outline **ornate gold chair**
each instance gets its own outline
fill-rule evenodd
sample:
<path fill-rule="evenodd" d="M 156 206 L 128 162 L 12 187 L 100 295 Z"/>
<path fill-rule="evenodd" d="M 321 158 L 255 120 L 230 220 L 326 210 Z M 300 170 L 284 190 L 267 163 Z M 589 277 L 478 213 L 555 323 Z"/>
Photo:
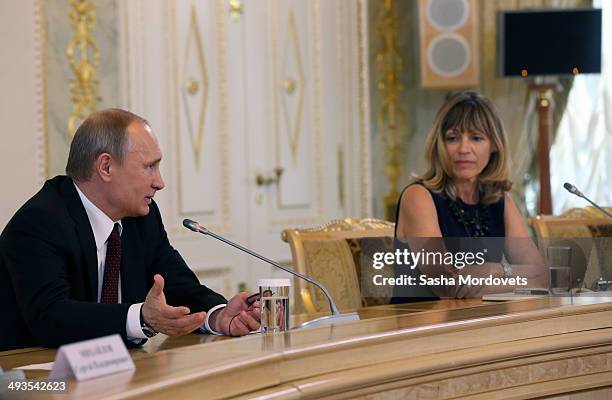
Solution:
<path fill-rule="evenodd" d="M 606 217 L 602 212 L 591 206 L 570 209 L 558 216 L 542 215 L 530 218 L 529 222 L 537 237 L 539 247 L 544 257 L 546 247 L 553 245 L 564 245 L 572 247 L 572 270 L 574 274 L 574 284 L 578 285 L 577 279 L 585 281 L 587 287 L 591 286 L 591 283 L 601 277 L 612 280 L 612 249 L 610 245 L 612 234 L 612 219 Z M 607 211 L 612 211 L 612 208 L 607 207 Z"/>
<path fill-rule="evenodd" d="M 375 219 L 348 219 L 336 220 L 317 228 L 295 229 L 287 229 L 282 232 L 281 239 L 289 244 L 292 252 L 293 267 L 299 272 L 308 275 L 321 282 L 328 289 L 339 309 L 349 309 L 369 305 L 387 303 L 391 296 L 387 287 L 368 288 L 367 296 L 362 296 L 363 292 L 361 282 L 371 281 L 370 274 L 374 273 L 370 260 L 374 251 L 393 251 L 394 223 Z M 314 286 L 300 279 L 294 279 L 294 314 L 306 313 L 329 312 L 329 304 L 322 291 Z M 375 272 L 388 276 L 393 276 L 393 271 L 388 267 Z"/>

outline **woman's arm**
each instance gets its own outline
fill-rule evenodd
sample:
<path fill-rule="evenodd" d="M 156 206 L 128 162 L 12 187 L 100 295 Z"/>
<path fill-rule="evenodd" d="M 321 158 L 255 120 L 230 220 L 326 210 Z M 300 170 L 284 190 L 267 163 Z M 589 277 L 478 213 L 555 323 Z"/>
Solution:
<path fill-rule="evenodd" d="M 397 233 L 398 239 L 409 245 L 411 249 L 445 253 L 446 251 L 439 226 L 437 214 L 433 200 L 428 190 L 421 185 L 413 185 L 405 190 L 400 200 L 400 211 L 397 223 Z M 512 276 L 528 278 L 528 287 L 547 287 L 548 277 L 547 271 L 540 255 L 529 234 L 519 211 L 509 195 L 505 194 L 505 204 L 504 219 L 506 230 L 506 247 L 505 251 L 512 268 Z M 488 262 L 481 265 L 473 265 L 467 266 L 461 270 L 443 265 L 420 265 L 420 271 L 430 277 L 436 277 L 442 275 L 455 278 L 457 282 L 459 275 L 470 275 L 474 277 L 482 277 L 491 276 L 500 278 L 505 276 L 503 266 L 499 263 Z M 464 298 L 469 297 L 478 297 L 488 293 L 512 291 L 515 286 L 474 286 L 458 284 L 454 286 L 431 286 L 432 290 L 440 297 Z"/>
<path fill-rule="evenodd" d="M 413 252 L 423 249 L 429 252 L 446 252 L 439 225 L 436 209 L 432 196 L 426 188 L 418 184 L 414 184 L 406 189 L 400 199 L 400 210 L 397 223 L 397 238 L 408 245 Z M 435 277 L 442 276 L 456 278 L 458 273 L 457 269 L 451 266 L 439 265 L 421 265 L 419 267 L 420 272 L 428 277 Z M 448 286 L 430 286 L 434 293 L 440 297 L 455 297 L 459 287 Z"/>
<path fill-rule="evenodd" d="M 400 199 L 400 210 L 397 225 L 397 231 L 398 239 L 407 243 L 412 239 L 420 237 L 425 238 L 438 237 L 442 237 L 439 226 L 437 214 L 432 196 L 426 188 L 419 184 L 414 184 L 405 189 Z"/>
<path fill-rule="evenodd" d="M 521 286 L 527 288 L 548 288 L 548 271 L 537 248 L 528 232 L 527 227 L 520 212 L 509 194 L 505 193 L 504 221 L 505 225 L 505 238 L 504 242 L 506 258 L 510 265 L 512 271 L 510 277 L 527 278 L 527 285 Z M 488 262 L 481 265 L 472 265 L 461 270 L 460 274 L 483 278 L 489 276 L 500 278 L 508 277 L 501 263 Z M 494 286 L 464 286 L 458 290 L 457 297 L 476 297 L 491 293 L 511 292 L 517 285 L 496 285 Z"/>
<path fill-rule="evenodd" d="M 515 204 L 508 192 L 504 193 L 505 199 L 504 219 L 505 225 L 505 255 L 512 268 L 512 276 L 525 276 L 529 277 L 529 287 L 539 287 L 544 288 L 548 287 L 548 272 L 543 259 L 528 231 L 522 215 Z"/>

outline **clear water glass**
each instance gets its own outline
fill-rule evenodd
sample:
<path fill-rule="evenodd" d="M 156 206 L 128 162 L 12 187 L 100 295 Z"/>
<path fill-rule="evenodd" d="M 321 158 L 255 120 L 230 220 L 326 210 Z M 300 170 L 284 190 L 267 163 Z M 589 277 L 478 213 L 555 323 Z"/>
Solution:
<path fill-rule="evenodd" d="M 572 249 L 568 246 L 548 246 L 546 249 L 546 258 L 549 271 L 549 288 L 552 295 L 563 296 L 570 296 L 571 294 L 572 283 L 571 264 L 571 255 Z"/>
<path fill-rule="evenodd" d="M 260 330 L 262 333 L 275 332 L 280 332 L 288 330 L 289 326 L 289 300 L 291 283 L 290 279 L 260 279 L 258 283 L 260 295 L 261 313 L 261 326 Z"/>

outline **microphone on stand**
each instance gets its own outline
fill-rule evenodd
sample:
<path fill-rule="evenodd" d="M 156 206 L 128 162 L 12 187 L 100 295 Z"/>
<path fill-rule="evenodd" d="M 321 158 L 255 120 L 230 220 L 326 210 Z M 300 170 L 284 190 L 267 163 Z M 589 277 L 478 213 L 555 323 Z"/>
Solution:
<path fill-rule="evenodd" d="M 588 198 L 573 185 L 567 182 L 563 184 L 563 186 L 566 190 L 573 194 L 586 200 L 599 210 L 609 217 L 612 218 L 612 214 L 611 214 L 603 208 L 598 205 L 592 201 Z"/>
<path fill-rule="evenodd" d="M 322 290 L 329 302 L 332 315 L 322 317 L 300 324 L 297 328 L 328 325 L 338 323 L 356 321 L 360 319 L 356 312 L 346 313 L 341 313 L 338 309 L 330 294 L 323 284 L 316 280 L 291 269 L 283 266 L 267 258 L 244 247 L 212 232 L 206 228 L 201 226 L 195 221 L 188 219 L 183 219 L 183 226 L 195 232 L 210 236 L 227 244 L 280 269 L 308 282 L 316 286 Z"/>

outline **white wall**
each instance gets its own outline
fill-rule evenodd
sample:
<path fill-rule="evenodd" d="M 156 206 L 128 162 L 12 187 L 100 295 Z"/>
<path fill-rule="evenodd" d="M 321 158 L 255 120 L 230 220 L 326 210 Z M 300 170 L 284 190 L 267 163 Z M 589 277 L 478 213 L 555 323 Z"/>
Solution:
<path fill-rule="evenodd" d="M 171 240 L 205 284 L 227 295 L 232 295 L 241 282 L 252 288 L 258 277 L 272 277 L 276 272 L 227 246 L 196 236 L 182 228 L 181 219 L 194 218 L 217 232 L 283 263 L 291 262 L 290 247 L 279 238 L 282 229 L 318 225 L 333 218 L 370 216 L 369 135 L 367 83 L 366 1 L 291 0 L 243 1 L 244 12 L 233 21 L 225 0 L 189 1 L 151 0 L 93 0 L 99 10 L 93 35 L 100 51 L 98 109 L 117 105 L 147 117 L 158 137 L 164 154 L 162 169 L 167 187 L 157 198 Z M 0 123 L 0 178 L 3 184 L 0 199 L 0 230 L 19 207 L 40 188 L 45 178 L 62 172 L 67 152 L 66 121 L 70 105 L 68 83 L 73 76 L 65 58 L 65 48 L 74 28 L 66 21 L 71 4 L 65 0 L 0 0 Z M 202 168 L 191 160 L 193 132 L 186 126 L 198 126 L 190 118 L 196 115 L 205 80 L 200 76 L 190 25 L 196 19 L 208 77 L 207 98 L 201 156 Z M 279 185 L 257 186 L 256 174 L 270 175 L 277 165 L 285 169 Z M 197 95 L 184 90 L 187 78 L 199 78 L 200 88 Z M 288 78 L 296 79 L 299 85 L 295 94 L 278 84 Z M 301 133 L 294 152 L 288 138 L 295 123 Z M 282 105 L 290 111 L 286 128 Z M 294 29 L 297 46 L 289 35 Z M 297 100 L 303 91 L 303 104 Z"/>

